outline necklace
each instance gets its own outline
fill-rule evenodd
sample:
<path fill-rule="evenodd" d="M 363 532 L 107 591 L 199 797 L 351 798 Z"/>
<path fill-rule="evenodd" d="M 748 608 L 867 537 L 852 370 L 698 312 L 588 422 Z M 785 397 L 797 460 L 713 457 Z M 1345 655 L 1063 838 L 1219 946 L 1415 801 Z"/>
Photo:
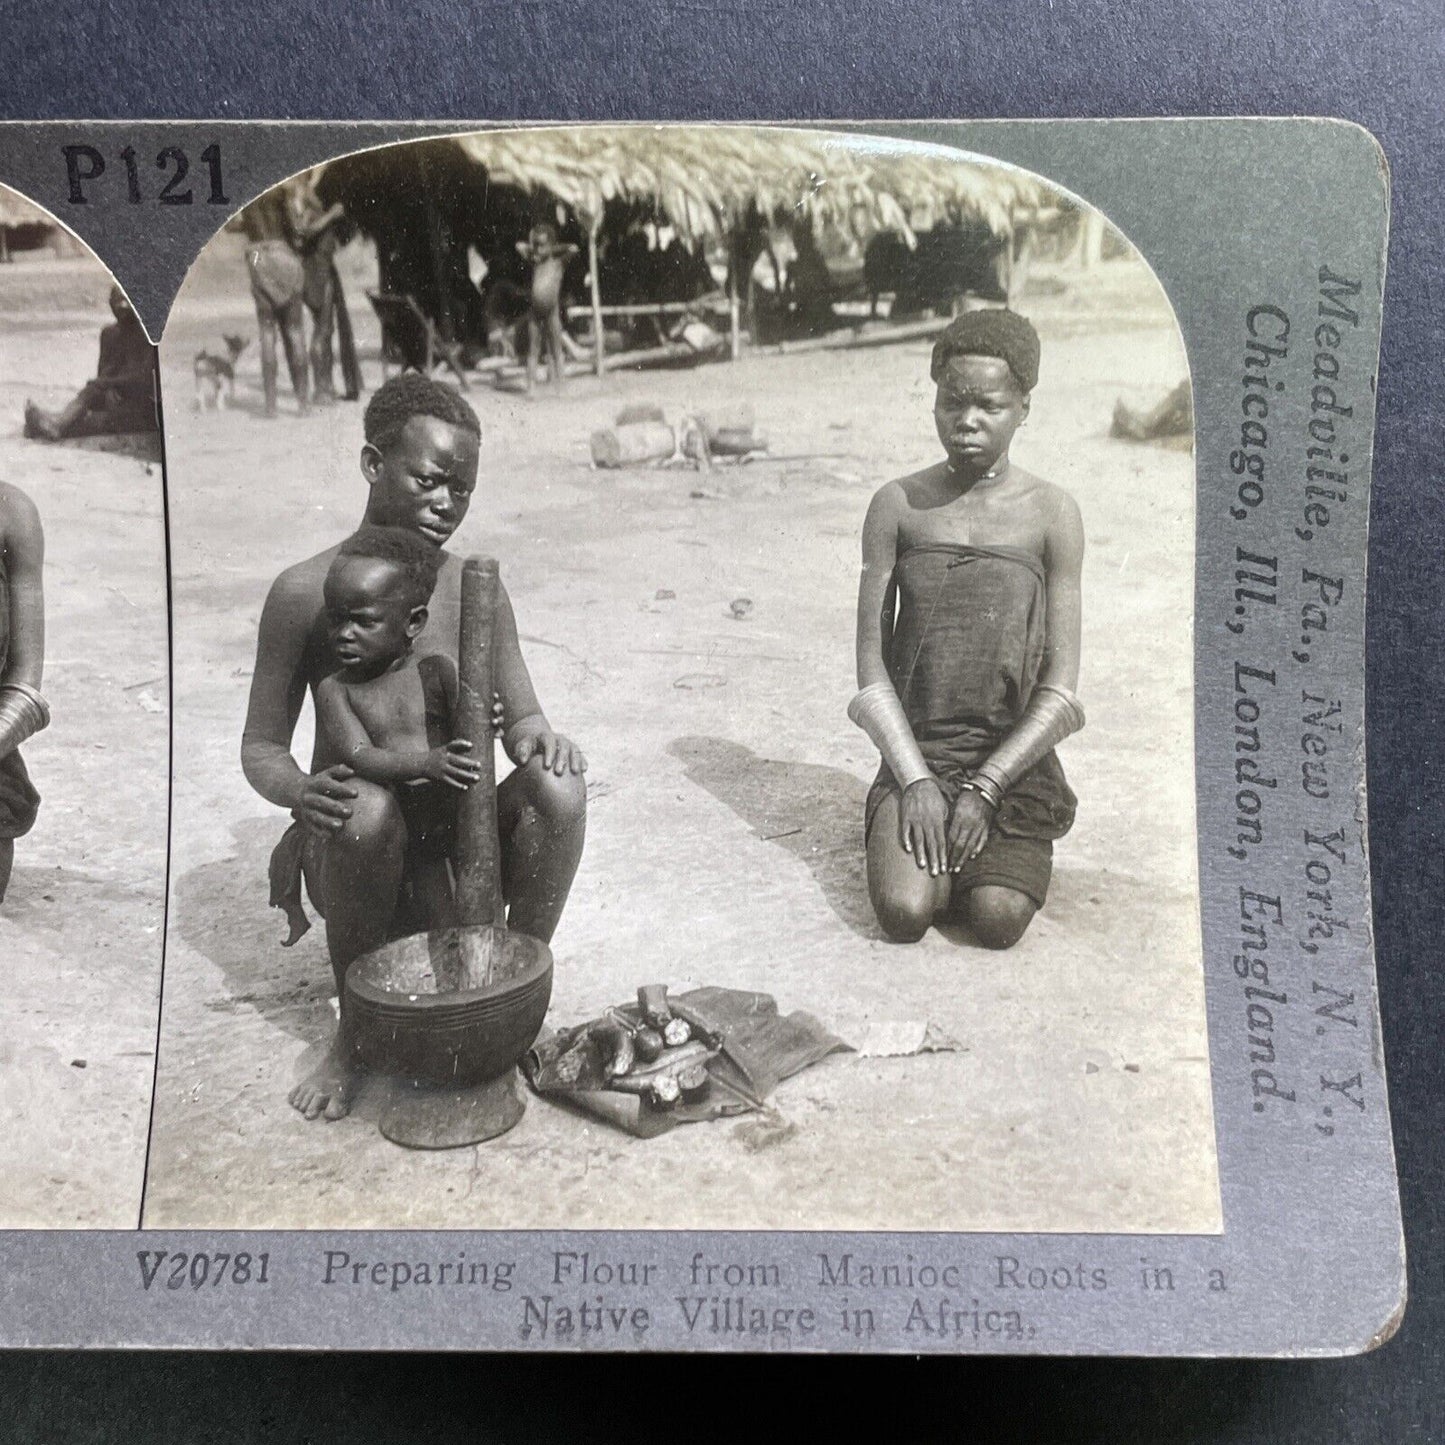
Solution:
<path fill-rule="evenodd" d="M 974 480 L 978 482 L 994 479 L 1000 475 L 1008 465 L 1008 459 L 1004 458 L 990 470 Z M 956 477 L 960 475 L 960 470 L 956 467 L 951 459 L 946 459 L 946 464 L 951 474 Z"/>

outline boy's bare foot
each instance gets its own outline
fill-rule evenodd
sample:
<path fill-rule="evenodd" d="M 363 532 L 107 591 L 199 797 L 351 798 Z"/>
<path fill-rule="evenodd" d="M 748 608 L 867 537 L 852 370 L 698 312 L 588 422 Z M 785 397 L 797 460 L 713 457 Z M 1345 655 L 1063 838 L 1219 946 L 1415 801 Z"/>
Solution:
<path fill-rule="evenodd" d="M 358 1076 L 346 1059 L 339 1037 L 332 1041 L 325 1058 L 308 1076 L 294 1087 L 288 1097 L 288 1102 L 309 1120 L 320 1118 L 333 1122 L 348 1115 Z"/>
<path fill-rule="evenodd" d="M 282 948 L 291 948 L 311 929 L 311 924 L 299 899 L 292 898 L 274 906 L 281 907 L 284 911 L 288 926 L 288 935 L 281 942 Z"/>

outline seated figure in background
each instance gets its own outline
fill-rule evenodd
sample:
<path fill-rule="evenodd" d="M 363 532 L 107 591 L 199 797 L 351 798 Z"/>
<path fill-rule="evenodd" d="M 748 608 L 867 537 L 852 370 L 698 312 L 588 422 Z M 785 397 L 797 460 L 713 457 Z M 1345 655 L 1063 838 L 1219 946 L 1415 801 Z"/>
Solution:
<path fill-rule="evenodd" d="M 156 400 L 156 352 L 122 289 L 117 285 L 111 288 L 109 304 L 116 321 L 101 331 L 97 373 L 64 409 L 50 413 L 27 400 L 24 416 L 24 434 L 30 438 L 53 441 L 90 436 L 156 432 L 160 431 Z"/>

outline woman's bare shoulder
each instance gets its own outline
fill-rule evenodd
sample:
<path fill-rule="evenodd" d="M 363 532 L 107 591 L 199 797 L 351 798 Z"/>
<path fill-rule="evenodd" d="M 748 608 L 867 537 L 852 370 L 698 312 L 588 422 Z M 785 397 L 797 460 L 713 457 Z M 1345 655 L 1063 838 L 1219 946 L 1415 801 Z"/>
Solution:
<path fill-rule="evenodd" d="M 1067 514 L 1078 515 L 1078 505 L 1072 493 L 1062 486 L 1038 475 L 1015 466 L 1014 480 L 1021 497 L 1026 497 L 1046 520 Z"/>
<path fill-rule="evenodd" d="M 28 544 L 37 546 L 42 543 L 43 533 L 38 509 L 28 494 L 12 484 L 0 481 L 0 542 L 8 552 Z"/>
<path fill-rule="evenodd" d="M 940 464 L 935 464 L 889 481 L 879 488 L 872 498 L 871 509 L 876 513 L 900 515 L 917 507 L 937 485 L 940 469 Z"/>
<path fill-rule="evenodd" d="M 0 518 L 22 523 L 39 522 L 39 510 L 29 495 L 18 487 L 8 482 L 0 481 Z"/>

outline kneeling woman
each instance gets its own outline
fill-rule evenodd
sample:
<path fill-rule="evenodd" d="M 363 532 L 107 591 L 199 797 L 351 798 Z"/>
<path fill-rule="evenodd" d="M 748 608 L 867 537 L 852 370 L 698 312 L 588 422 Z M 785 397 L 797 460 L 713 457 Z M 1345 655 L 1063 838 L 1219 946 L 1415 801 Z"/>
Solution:
<path fill-rule="evenodd" d="M 1007 949 L 1021 937 L 1048 894 L 1054 841 L 1072 826 L 1076 803 L 1052 748 L 1084 723 L 1075 692 L 1079 668 L 1083 530 L 1078 507 L 1068 492 L 1013 465 L 1008 447 L 1026 416 L 1038 372 L 1039 342 L 1031 324 L 1011 311 L 979 311 L 962 315 L 942 333 L 932 353 L 936 428 L 946 459 L 885 486 L 874 497 L 865 522 L 857 631 L 858 693 L 848 711 L 878 746 L 885 762 L 868 796 L 866 815 L 868 876 L 872 903 L 888 936 L 913 942 L 945 914 L 968 924 L 982 946 Z"/>
<path fill-rule="evenodd" d="M 27 833 L 34 824 L 40 800 L 18 750 L 20 744 L 49 723 L 49 710 L 39 690 L 42 680 L 44 645 L 44 611 L 42 577 L 44 546 L 43 533 L 37 510 L 28 496 L 13 486 L 0 481 L 0 902 L 4 897 L 13 865 L 14 839 Z"/>

